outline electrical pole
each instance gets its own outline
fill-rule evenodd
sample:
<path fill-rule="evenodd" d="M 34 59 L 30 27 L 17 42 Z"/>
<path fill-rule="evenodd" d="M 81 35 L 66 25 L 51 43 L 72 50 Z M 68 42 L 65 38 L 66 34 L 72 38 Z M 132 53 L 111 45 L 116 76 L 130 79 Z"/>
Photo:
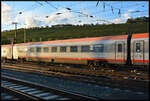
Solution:
<path fill-rule="evenodd" d="M 42 39 L 40 36 L 40 41 L 41 43 Z"/>
<path fill-rule="evenodd" d="M 24 28 L 24 44 L 26 41 L 26 30 Z"/>
<path fill-rule="evenodd" d="M 24 44 L 26 41 L 26 29 L 24 27 Z"/>
<path fill-rule="evenodd" d="M 14 43 L 14 39 L 10 39 L 12 46 Z"/>
<path fill-rule="evenodd" d="M 17 25 L 18 23 L 17 22 L 13 22 L 11 23 L 15 25 L 15 33 L 14 42 L 18 41 L 17 40 Z"/>

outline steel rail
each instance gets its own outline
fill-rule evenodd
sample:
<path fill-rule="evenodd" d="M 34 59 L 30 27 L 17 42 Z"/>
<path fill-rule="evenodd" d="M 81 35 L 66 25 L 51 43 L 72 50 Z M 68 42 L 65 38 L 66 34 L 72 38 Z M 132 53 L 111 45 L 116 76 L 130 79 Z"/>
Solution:
<path fill-rule="evenodd" d="M 10 65 L 10 68 L 8 65 L 8 68 L 4 66 L 4 69 L 8 69 L 8 70 L 10 69 L 15 71 L 26 72 L 40 74 L 56 78 L 64 79 L 67 80 L 65 79 L 76 81 L 87 83 L 94 84 L 102 85 L 112 87 L 122 88 L 129 89 L 135 91 L 147 92 L 148 90 L 147 91 L 148 86 L 147 86 L 149 81 L 148 79 L 144 80 L 143 78 L 143 80 L 141 79 L 140 81 L 139 77 L 136 79 L 134 79 L 134 77 L 135 73 L 130 73 L 133 75 L 127 75 L 120 80 L 118 79 L 121 77 L 117 78 L 118 77 L 111 75 L 113 74 L 109 72 L 109 73 L 105 74 L 105 71 L 104 74 L 106 75 L 92 76 L 86 75 L 82 75 L 79 73 L 75 74 L 66 72 L 56 71 L 50 71 L 46 69 L 42 70 L 41 68 L 41 70 L 37 68 L 36 70 L 35 66 L 32 70 L 32 66 L 30 69 L 29 67 L 27 68 L 21 66 L 17 67 L 14 65 Z M 107 75 L 107 74 L 112 76 L 110 79 Z M 137 84 L 137 86 L 133 86 L 135 85 Z M 138 76 L 137 74 L 136 78 Z"/>
<path fill-rule="evenodd" d="M 24 100 L 44 100 L 40 98 L 35 96 L 32 96 L 23 92 L 21 92 L 17 90 L 7 87 L 3 85 L 1 85 L 1 92 L 3 92 L 16 97 L 17 98 Z"/>
<path fill-rule="evenodd" d="M 139 74 L 128 72 L 129 73 L 123 72 L 124 73 L 120 72 L 112 71 L 113 70 L 107 71 L 92 71 L 94 70 L 90 71 L 84 70 L 79 72 L 77 69 L 71 69 L 55 68 L 51 68 L 43 70 L 38 68 L 37 66 L 37 68 L 33 67 L 33 68 L 31 67 L 26 69 L 29 69 L 27 70 L 33 71 L 42 72 L 46 73 L 46 71 L 49 72 L 58 72 L 72 74 L 88 75 L 89 77 L 89 75 L 92 76 L 104 76 L 108 78 L 113 79 L 113 80 L 118 78 L 123 80 L 125 78 L 123 77 L 133 78 L 133 80 L 139 80 L 137 79 L 141 80 L 139 79 L 147 80 L 149 79 L 146 73 L 144 76 L 143 74 Z M 3 67 L 17 68 L 17 66 L 13 65 L 9 66 L 3 65 Z M 21 68 L 24 69 L 26 68 L 26 66 L 22 66 L 20 65 L 19 64 L 18 69 L 20 68 L 21 70 Z"/>
<path fill-rule="evenodd" d="M 31 82 L 18 79 L 15 78 L 2 75 L 1 77 L 2 81 L 4 81 L 13 82 L 13 83 L 22 85 L 27 86 L 33 88 L 37 88 L 43 91 L 52 93 L 52 94 L 61 96 L 67 98 L 73 99 L 88 100 L 97 100 L 98 98 L 88 96 L 79 94 L 80 93 L 69 92 L 64 90 L 60 90 L 55 88 L 51 88 L 47 86 L 43 86 L 43 85 Z"/>

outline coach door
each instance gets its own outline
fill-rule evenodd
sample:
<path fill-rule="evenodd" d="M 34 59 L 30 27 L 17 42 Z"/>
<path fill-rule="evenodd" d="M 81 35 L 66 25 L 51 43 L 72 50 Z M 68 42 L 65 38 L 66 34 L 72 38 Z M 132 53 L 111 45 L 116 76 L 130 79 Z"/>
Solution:
<path fill-rule="evenodd" d="M 133 64 L 138 64 L 136 63 L 140 64 L 143 64 L 144 60 L 144 40 L 136 40 L 138 41 L 134 41 L 133 44 Z"/>
<path fill-rule="evenodd" d="M 125 42 L 123 41 L 117 41 L 116 44 L 116 61 L 121 62 L 123 62 L 125 58 Z"/>

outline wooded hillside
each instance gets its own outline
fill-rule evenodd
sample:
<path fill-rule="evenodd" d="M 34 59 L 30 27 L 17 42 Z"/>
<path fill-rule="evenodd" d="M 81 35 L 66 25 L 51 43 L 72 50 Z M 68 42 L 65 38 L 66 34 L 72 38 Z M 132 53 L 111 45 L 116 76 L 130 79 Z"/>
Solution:
<path fill-rule="evenodd" d="M 119 24 L 103 25 L 85 25 L 81 26 L 69 25 L 58 25 L 50 27 L 33 28 L 27 29 L 26 30 L 27 36 L 26 34 L 27 39 L 26 37 L 27 42 L 29 42 L 34 41 L 32 42 L 39 41 L 43 41 L 58 40 L 74 38 L 92 37 L 108 36 L 117 35 L 123 35 L 131 32 L 134 33 L 144 33 L 149 32 L 149 20 L 147 21 L 146 22 L 144 17 L 144 21 L 142 21 L 138 19 L 129 19 L 128 18 L 127 23 L 123 24 Z M 7 44 L 11 43 L 10 39 L 14 38 L 15 31 L 13 29 L 12 31 L 8 31 L 2 32 L 1 37 L 1 44 Z M 17 32 L 17 43 L 23 43 L 24 37 L 24 29 L 18 29 Z M 134 23 L 135 21 L 136 20 L 140 21 L 138 23 Z"/>

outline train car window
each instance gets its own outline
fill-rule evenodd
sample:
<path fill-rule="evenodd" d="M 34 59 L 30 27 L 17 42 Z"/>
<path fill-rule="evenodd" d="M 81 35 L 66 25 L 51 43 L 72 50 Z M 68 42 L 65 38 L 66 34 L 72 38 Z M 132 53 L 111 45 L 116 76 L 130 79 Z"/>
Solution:
<path fill-rule="evenodd" d="M 118 44 L 118 52 L 122 52 L 122 44 Z"/>
<path fill-rule="evenodd" d="M 30 52 L 34 52 L 34 48 L 30 48 L 30 50 L 29 48 Z"/>
<path fill-rule="evenodd" d="M 78 51 L 77 46 L 70 46 L 70 52 L 77 52 Z"/>
<path fill-rule="evenodd" d="M 142 50 L 140 48 L 141 44 L 140 43 L 136 43 L 136 52 L 140 52 Z"/>
<path fill-rule="evenodd" d="M 39 47 L 37 47 L 36 50 L 36 52 L 41 52 L 41 48 Z"/>
<path fill-rule="evenodd" d="M 64 46 L 62 47 L 60 47 L 60 52 L 66 52 L 66 47 Z"/>
<path fill-rule="evenodd" d="M 44 49 L 44 52 L 48 52 L 49 50 L 49 48 L 47 47 L 42 48 Z"/>
<path fill-rule="evenodd" d="M 84 45 L 86 46 L 81 46 L 81 52 L 90 52 L 90 46 L 88 45 Z"/>
<path fill-rule="evenodd" d="M 57 52 L 57 47 L 52 47 L 51 50 L 51 52 Z"/>
<path fill-rule="evenodd" d="M 98 44 L 93 46 L 93 51 L 96 52 L 104 52 L 104 44 Z"/>

